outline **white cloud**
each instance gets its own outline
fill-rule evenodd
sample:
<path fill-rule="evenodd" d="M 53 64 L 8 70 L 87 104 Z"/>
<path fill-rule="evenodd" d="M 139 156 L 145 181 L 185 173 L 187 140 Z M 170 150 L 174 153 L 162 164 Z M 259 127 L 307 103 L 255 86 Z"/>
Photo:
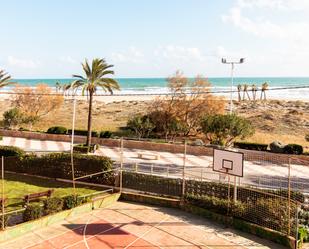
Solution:
<path fill-rule="evenodd" d="M 162 46 L 158 48 L 154 51 L 154 55 L 158 57 L 162 57 L 166 59 L 178 61 L 180 60 L 183 61 L 187 61 L 191 60 L 198 61 L 205 61 L 205 57 L 201 54 L 203 53 L 198 48 L 194 47 L 187 47 L 171 45 L 169 45 L 162 47 Z"/>
<path fill-rule="evenodd" d="M 34 69 L 38 67 L 40 63 L 37 61 L 32 60 L 28 59 L 23 59 L 12 56 L 8 56 L 8 65 L 14 67 L 16 67 L 24 69 Z"/>
<path fill-rule="evenodd" d="M 60 61 L 64 63 L 75 64 L 79 63 L 78 62 L 70 56 L 63 56 L 59 58 Z"/>
<path fill-rule="evenodd" d="M 239 0 L 237 1 L 237 5 L 241 8 L 252 8 L 250 9 L 256 8 L 260 8 L 277 10 L 286 11 L 295 10 L 304 11 L 309 8 L 309 1 L 307 0 Z"/>
<path fill-rule="evenodd" d="M 127 51 L 123 52 L 116 52 L 112 53 L 112 59 L 114 62 L 121 63 L 128 62 L 135 63 L 139 63 L 144 61 L 144 54 L 134 46 L 130 46 Z"/>

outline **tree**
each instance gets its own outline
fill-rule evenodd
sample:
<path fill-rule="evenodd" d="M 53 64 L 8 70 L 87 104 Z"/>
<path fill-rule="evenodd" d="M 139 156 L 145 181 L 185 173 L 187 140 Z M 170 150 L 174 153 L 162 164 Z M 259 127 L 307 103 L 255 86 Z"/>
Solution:
<path fill-rule="evenodd" d="M 106 77 L 106 76 L 115 74 L 113 73 L 115 72 L 109 69 L 113 67 L 113 65 L 108 65 L 104 59 L 99 59 L 97 58 L 92 60 L 92 64 L 91 67 L 86 59 L 82 65 L 85 76 L 75 75 L 72 76 L 77 79 L 71 85 L 73 89 L 81 88 L 83 96 L 86 92 L 89 97 L 88 120 L 88 126 L 87 128 L 88 132 L 86 146 L 87 144 L 89 150 L 91 142 L 92 120 L 92 109 L 93 97 L 99 87 L 106 92 L 113 94 L 114 89 L 118 90 L 120 89 L 119 85 L 117 81 L 111 78 Z"/>
<path fill-rule="evenodd" d="M 11 82 L 11 76 L 3 70 L 0 70 L 0 88 L 2 88 L 9 85 L 16 84 L 13 82 Z"/>
<path fill-rule="evenodd" d="M 143 115 L 137 115 L 128 120 L 127 127 L 135 131 L 135 132 L 138 137 L 138 139 L 141 139 L 143 137 L 148 137 L 150 133 L 155 127 L 155 125 L 151 122 L 149 117 L 147 115 L 141 116 Z"/>
<path fill-rule="evenodd" d="M 261 93 L 260 99 L 262 100 L 264 96 L 264 100 L 266 100 L 266 91 L 267 91 L 269 86 L 267 82 L 266 82 L 262 84 Z"/>
<path fill-rule="evenodd" d="M 201 121 L 202 130 L 206 137 L 210 142 L 212 144 L 223 145 L 229 147 L 237 137 L 243 139 L 254 134 L 254 129 L 250 122 L 247 120 L 234 114 L 224 114 L 226 115 L 218 114 L 213 115 L 205 115 Z"/>
<path fill-rule="evenodd" d="M 21 112 L 18 108 L 13 108 L 9 110 L 5 112 L 4 111 L 3 118 L 4 126 L 10 128 L 16 128 L 16 127 L 24 122 L 24 118 Z"/>
<path fill-rule="evenodd" d="M 44 116 L 57 109 L 62 105 L 63 101 L 63 96 L 55 95 L 54 96 L 52 88 L 45 84 L 38 84 L 35 88 L 31 87 L 22 87 L 18 84 L 14 89 L 14 94 L 12 98 L 12 105 L 20 111 L 23 116 L 23 123 L 29 124 L 31 129 L 33 124 L 38 121 Z"/>
<path fill-rule="evenodd" d="M 165 97 L 157 98 L 154 102 L 150 111 L 161 115 L 160 121 L 161 121 L 166 134 L 170 132 L 168 126 L 172 123 L 177 122 L 179 127 L 181 126 L 181 130 L 184 136 L 187 136 L 191 134 L 196 134 L 199 128 L 199 123 L 202 116 L 212 113 L 223 113 L 225 104 L 223 97 L 215 97 L 210 92 L 210 88 L 211 86 L 207 79 L 200 76 L 198 76 L 192 81 L 187 78 L 178 70 L 175 75 L 167 79 L 170 95 Z"/>

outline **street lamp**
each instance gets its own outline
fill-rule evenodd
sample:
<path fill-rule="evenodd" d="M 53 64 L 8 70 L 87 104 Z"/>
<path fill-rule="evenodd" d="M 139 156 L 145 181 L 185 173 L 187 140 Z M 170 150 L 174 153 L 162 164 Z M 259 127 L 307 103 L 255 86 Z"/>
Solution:
<path fill-rule="evenodd" d="M 230 114 L 232 114 L 233 110 L 233 93 L 234 77 L 234 65 L 236 64 L 240 64 L 244 63 L 245 58 L 240 58 L 240 60 L 238 61 L 227 61 L 226 58 L 222 58 L 221 62 L 224 64 L 231 64 L 231 86 L 230 103 Z"/>

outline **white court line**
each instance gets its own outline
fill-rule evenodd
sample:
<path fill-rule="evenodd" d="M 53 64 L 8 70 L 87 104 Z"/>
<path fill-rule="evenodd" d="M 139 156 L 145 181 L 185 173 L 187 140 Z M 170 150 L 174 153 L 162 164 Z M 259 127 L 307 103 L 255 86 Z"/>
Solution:
<path fill-rule="evenodd" d="M 154 226 L 152 226 L 149 230 L 145 232 L 140 236 L 138 237 L 128 245 L 123 249 L 126 249 L 132 245 L 136 242 L 141 239 L 150 232 L 154 229 L 160 225 L 168 219 L 170 218 L 169 216 L 167 217 L 166 218 L 162 220 Z M 159 247 L 161 248 L 160 245 Z"/>

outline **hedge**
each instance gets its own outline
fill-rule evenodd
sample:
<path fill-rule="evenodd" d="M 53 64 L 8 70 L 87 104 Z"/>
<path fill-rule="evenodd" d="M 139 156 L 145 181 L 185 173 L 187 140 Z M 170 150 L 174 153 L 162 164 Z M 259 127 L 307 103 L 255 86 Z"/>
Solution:
<path fill-rule="evenodd" d="M 64 203 L 64 199 L 59 197 L 51 197 L 44 200 L 44 214 L 46 215 L 55 213 L 60 211 L 63 210 Z"/>
<path fill-rule="evenodd" d="M 24 222 L 40 218 L 41 217 L 44 215 L 44 208 L 38 203 L 34 203 L 27 206 L 23 213 L 23 220 Z"/>
<path fill-rule="evenodd" d="M 88 146 L 85 144 L 76 144 L 78 145 L 74 145 L 73 150 L 73 151 L 77 153 L 81 153 L 86 154 L 88 151 Z M 89 151 L 90 153 L 94 153 L 99 146 L 94 144 L 91 144 L 90 147 Z"/>
<path fill-rule="evenodd" d="M 98 137 L 103 138 L 111 138 L 113 134 L 111 133 L 113 132 L 107 131 L 101 131 L 100 134 L 100 136 Z"/>
<path fill-rule="evenodd" d="M 84 130 L 74 129 L 74 134 L 77 135 L 82 136 L 86 136 L 88 135 L 88 131 L 86 130 Z M 93 131 L 91 132 L 92 136 L 93 137 L 99 137 L 99 135 L 97 131 Z M 72 133 L 72 129 L 69 129 L 68 131 L 68 135 L 69 134 L 71 135 Z"/>
<path fill-rule="evenodd" d="M 9 157 L 14 156 L 12 157 L 18 156 L 16 157 L 21 157 L 25 155 L 25 151 L 17 147 L 13 146 L 0 146 L 0 157 L 4 156 L 5 157 Z"/>
<path fill-rule="evenodd" d="M 237 148 L 249 150 L 266 151 L 267 151 L 268 145 L 268 144 L 255 143 L 247 142 L 234 142 L 234 147 Z"/>
<path fill-rule="evenodd" d="M 182 179 L 176 179 L 159 176 L 129 172 L 123 172 L 123 187 L 131 189 L 138 190 L 142 192 L 146 192 L 169 196 L 182 196 Z M 186 193 L 190 194 L 199 195 L 204 195 L 211 196 L 223 199 L 228 199 L 228 184 L 212 182 L 191 180 L 186 180 Z M 265 190 L 262 192 L 257 190 L 253 188 L 247 188 L 239 186 L 237 189 L 237 196 L 238 200 L 243 201 L 255 201 L 262 198 L 266 199 L 268 198 L 270 199 L 274 195 L 288 198 L 288 190 Z M 291 199 L 299 202 L 303 203 L 305 198 L 301 192 L 295 191 L 290 191 Z M 233 190 L 233 186 L 231 186 L 230 193 L 230 198 L 233 198 L 234 191 Z"/>
<path fill-rule="evenodd" d="M 52 134 L 67 134 L 68 131 L 67 128 L 60 126 L 53 126 L 55 127 L 50 127 L 47 131 L 47 133 Z"/>
<path fill-rule="evenodd" d="M 299 155 L 303 153 L 303 147 L 301 145 L 295 144 L 289 144 L 285 146 L 284 149 L 284 153 L 289 154 L 295 154 Z"/>
<path fill-rule="evenodd" d="M 69 153 L 50 153 L 39 157 L 33 154 L 20 157 L 13 157 L 7 158 L 5 163 L 6 169 L 10 171 L 54 178 L 72 179 L 71 161 L 71 157 Z M 75 177 L 78 177 L 103 171 L 111 170 L 113 163 L 111 159 L 107 157 L 90 155 L 74 154 L 73 156 L 75 171 Z M 102 174 L 85 179 L 83 180 L 90 182 L 102 184 L 114 184 L 114 177 L 111 171 L 107 173 Z"/>
<path fill-rule="evenodd" d="M 239 201 L 235 203 L 234 202 L 230 202 L 226 199 L 224 199 L 202 195 L 197 195 L 189 194 L 184 197 L 186 202 L 198 207 L 202 208 L 221 214 L 251 222 L 286 234 L 288 230 L 289 219 L 288 212 L 286 205 L 286 201 L 278 199 L 265 199 L 263 198 L 252 201 L 243 202 Z M 295 231 L 296 224 L 292 222 L 292 229 L 291 234 Z"/>

